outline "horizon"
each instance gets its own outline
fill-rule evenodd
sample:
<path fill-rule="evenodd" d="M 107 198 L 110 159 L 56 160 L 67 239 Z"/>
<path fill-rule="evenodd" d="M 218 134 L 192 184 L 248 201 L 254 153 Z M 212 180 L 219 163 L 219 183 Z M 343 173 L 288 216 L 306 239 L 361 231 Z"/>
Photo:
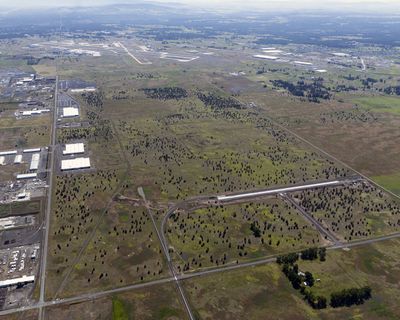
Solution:
<path fill-rule="evenodd" d="M 192 7 L 196 9 L 204 9 L 208 10 L 213 9 L 217 11 L 223 10 L 228 11 L 242 11 L 263 10 L 275 12 L 297 12 L 302 11 L 307 12 L 330 11 L 334 12 L 365 13 L 389 13 L 396 14 L 400 13 L 400 3 L 395 0 L 381 0 L 377 1 L 371 0 L 330 0 L 322 2 L 315 0 L 306 0 L 301 3 L 294 3 L 288 0 L 271 0 L 267 1 L 255 0 L 250 3 L 244 3 L 238 0 L 222 0 L 217 1 L 207 0 L 202 0 L 194 2 L 190 0 L 176 0 L 172 1 L 166 0 L 149 1 L 143 0 L 136 1 L 112 0 L 72 0 L 60 2 L 51 2 L 40 0 L 34 2 L 27 0 L 19 0 L 13 1 L 12 5 L 7 1 L 0 0 L 0 8 L 9 10 L 32 9 L 44 9 L 64 7 L 97 7 L 113 5 L 156 4 L 182 5 Z"/>

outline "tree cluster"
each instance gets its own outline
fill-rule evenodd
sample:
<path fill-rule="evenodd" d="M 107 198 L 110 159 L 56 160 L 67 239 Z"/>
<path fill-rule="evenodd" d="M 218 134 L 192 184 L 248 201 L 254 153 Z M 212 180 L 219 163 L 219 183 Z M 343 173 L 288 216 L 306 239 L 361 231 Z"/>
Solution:
<path fill-rule="evenodd" d="M 148 98 L 163 100 L 177 100 L 189 97 L 187 92 L 184 88 L 176 87 L 164 87 L 162 88 L 147 88 L 141 89 L 145 94 Z"/>
<path fill-rule="evenodd" d="M 197 96 L 205 105 L 210 107 L 214 109 L 225 109 L 229 108 L 238 109 L 243 109 L 245 108 L 243 104 L 238 101 L 237 100 L 230 97 L 222 97 L 213 93 L 205 93 L 199 92 L 198 91 Z"/>
<path fill-rule="evenodd" d="M 334 308 L 345 306 L 349 307 L 353 305 L 358 305 L 362 304 L 367 300 L 368 300 L 372 297 L 371 293 L 372 291 L 369 285 L 361 288 L 355 288 L 345 289 L 341 291 L 332 293 L 331 296 L 331 300 L 330 305 Z"/>
<path fill-rule="evenodd" d="M 308 83 L 302 80 L 301 80 L 296 83 L 292 83 L 288 81 L 284 80 L 271 80 L 271 83 L 276 87 L 283 88 L 291 93 L 292 95 L 300 97 L 305 97 L 311 102 L 319 102 L 320 99 L 327 100 L 331 98 L 331 94 L 329 93 L 329 89 L 324 86 L 322 79 L 317 79 L 312 82 Z"/>

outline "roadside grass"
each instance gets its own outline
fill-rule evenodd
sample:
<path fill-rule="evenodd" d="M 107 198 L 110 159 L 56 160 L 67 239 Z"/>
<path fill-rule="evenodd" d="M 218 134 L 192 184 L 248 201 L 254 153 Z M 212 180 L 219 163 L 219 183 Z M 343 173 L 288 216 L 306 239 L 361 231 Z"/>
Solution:
<path fill-rule="evenodd" d="M 132 320 L 136 319 L 145 320 L 171 320 L 186 319 L 186 314 L 181 304 L 176 290 L 174 284 L 161 284 L 141 289 L 137 289 L 120 293 L 89 301 L 75 303 L 68 305 L 51 306 L 45 309 L 46 320 L 51 320 L 55 319 L 60 320 L 91 319 L 102 320 Z"/>
<path fill-rule="evenodd" d="M 113 312 L 112 319 L 115 320 L 129 320 L 129 313 L 124 303 L 119 299 L 115 297 L 114 296 L 112 300 Z"/>

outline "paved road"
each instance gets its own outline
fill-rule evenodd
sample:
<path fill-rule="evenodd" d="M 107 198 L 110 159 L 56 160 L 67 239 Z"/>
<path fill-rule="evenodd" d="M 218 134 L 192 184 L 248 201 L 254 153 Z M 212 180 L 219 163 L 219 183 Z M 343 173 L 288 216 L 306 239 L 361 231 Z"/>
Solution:
<path fill-rule="evenodd" d="M 336 245 L 340 245 L 341 243 L 337 237 L 333 233 L 328 230 L 317 220 L 302 207 L 298 204 L 294 200 L 293 198 L 286 194 L 281 194 L 282 198 L 289 202 L 291 204 L 302 214 L 305 219 L 315 226 L 316 229 L 322 234 L 326 236 L 326 238 Z"/>
<path fill-rule="evenodd" d="M 79 295 L 70 298 L 60 299 L 44 302 L 40 302 L 31 306 L 23 307 L 0 311 L 0 316 L 12 314 L 18 312 L 40 308 L 59 305 L 78 303 L 92 300 L 115 294 L 133 290 L 167 283 L 176 281 L 175 277 L 170 277 L 143 283 L 135 284 L 128 286 L 98 292 Z M 177 280 L 183 280 L 233 270 L 252 267 L 265 264 L 276 262 L 276 257 L 271 257 L 255 261 L 228 265 L 202 271 L 189 273 L 177 276 Z M 366 245 L 397 238 L 400 238 L 400 232 L 393 234 L 370 239 L 360 240 L 349 243 L 345 243 L 338 245 L 328 246 L 327 250 L 336 250 Z"/>
<path fill-rule="evenodd" d="M 164 241 L 165 237 L 163 238 L 160 233 L 152 213 L 146 199 L 145 194 L 142 187 L 139 187 L 138 190 L 139 195 L 144 199 L 142 200 L 146 203 L 146 207 L 156 233 L 161 244 L 164 254 L 167 259 L 167 264 L 175 282 L 185 308 L 190 320 L 195 320 L 188 301 L 179 279 L 172 262 L 170 258 L 169 251 L 168 247 Z"/>
<path fill-rule="evenodd" d="M 395 239 L 400 237 L 400 232 L 396 232 L 391 234 L 374 238 L 367 239 L 361 240 L 357 240 L 350 242 L 346 243 L 342 243 L 338 245 L 334 245 L 326 248 L 331 250 L 336 249 L 350 248 L 365 245 L 371 244 L 387 240 Z"/>
<path fill-rule="evenodd" d="M 59 78 L 57 74 L 56 78 L 56 82 L 54 100 L 53 121 L 52 125 L 50 149 L 48 157 L 50 158 L 49 179 L 49 185 L 47 198 L 47 202 L 44 219 L 45 221 L 43 228 L 44 229 L 44 233 L 42 245 L 42 253 L 41 255 L 42 259 L 40 269 L 40 291 L 39 302 L 42 303 L 44 302 L 45 294 L 45 287 L 47 264 L 48 248 L 48 244 L 51 212 L 53 179 L 53 174 L 55 170 L 55 152 L 56 144 L 57 118 L 57 114 L 58 90 Z M 39 319 L 42 319 L 42 308 L 40 308 L 39 313 Z"/>
<path fill-rule="evenodd" d="M 168 262 L 172 261 L 169 253 L 169 248 L 168 241 L 165 234 L 166 234 L 166 228 L 167 222 L 170 217 L 181 205 L 181 203 L 178 204 L 175 204 L 175 205 L 169 208 L 163 219 L 161 223 L 161 228 L 160 226 L 161 231 L 160 233 L 162 241 L 161 239 L 161 241 L 163 245 L 166 250 L 165 251 L 167 252 L 166 257 Z"/>

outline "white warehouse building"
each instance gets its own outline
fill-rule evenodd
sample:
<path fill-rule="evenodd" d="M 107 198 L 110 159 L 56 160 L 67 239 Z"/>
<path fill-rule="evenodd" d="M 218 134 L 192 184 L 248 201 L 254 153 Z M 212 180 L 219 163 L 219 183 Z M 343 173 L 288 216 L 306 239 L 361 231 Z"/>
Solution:
<path fill-rule="evenodd" d="M 75 158 L 73 159 L 62 160 L 61 163 L 61 169 L 62 171 L 73 170 L 82 169 L 86 169 L 91 167 L 90 160 L 90 158 Z"/>
<path fill-rule="evenodd" d="M 75 117 L 79 116 L 79 109 L 74 107 L 66 107 L 64 108 L 63 109 L 63 117 L 66 118 L 71 117 Z"/>
<path fill-rule="evenodd" d="M 76 154 L 80 154 L 85 152 L 84 143 L 76 143 L 74 144 L 66 144 L 65 146 L 65 150 L 63 151 L 63 155 L 69 155 Z"/>
<path fill-rule="evenodd" d="M 30 170 L 38 170 L 40 158 L 40 153 L 34 153 L 32 156 L 30 167 Z"/>

